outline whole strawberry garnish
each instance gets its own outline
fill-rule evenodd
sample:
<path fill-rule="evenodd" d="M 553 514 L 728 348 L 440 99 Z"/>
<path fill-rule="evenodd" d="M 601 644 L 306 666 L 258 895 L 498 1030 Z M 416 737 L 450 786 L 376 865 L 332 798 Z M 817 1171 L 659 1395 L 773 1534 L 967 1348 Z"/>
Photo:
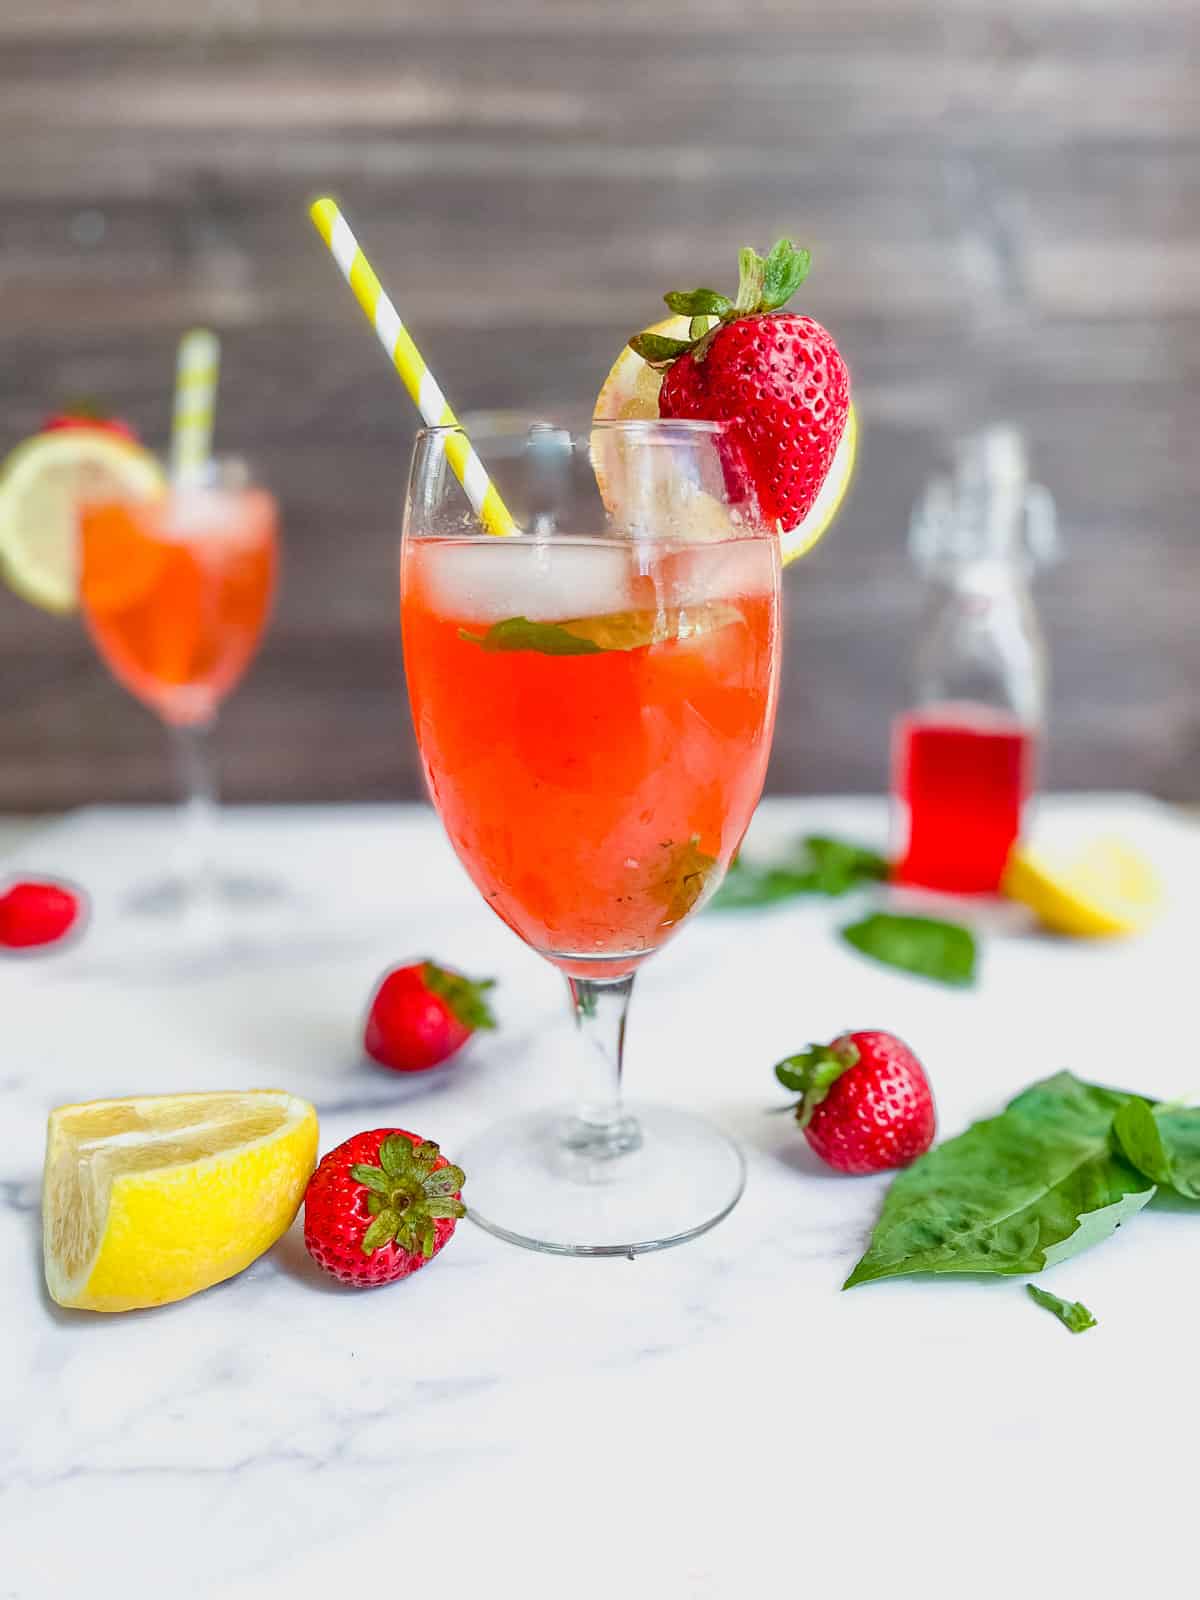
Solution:
<path fill-rule="evenodd" d="M 107 432 L 135 443 L 138 438 L 136 430 L 129 424 L 117 418 L 107 416 L 87 403 L 83 403 L 47 417 L 39 429 L 41 433 L 83 428 Z"/>
<path fill-rule="evenodd" d="M 692 318 L 688 341 L 645 332 L 629 340 L 630 346 L 654 367 L 666 370 L 659 394 L 659 413 L 664 418 L 724 421 L 764 518 L 785 533 L 795 528 L 809 511 L 826 479 L 851 409 L 848 371 L 830 333 L 811 318 L 781 309 L 807 275 L 811 257 L 785 237 L 764 258 L 748 247 L 740 252 L 740 281 L 736 301 L 709 289 L 667 293 L 664 300 L 673 312 Z"/>
<path fill-rule="evenodd" d="M 57 943 L 82 923 L 85 913 L 85 901 L 82 893 L 62 883 L 50 880 L 27 880 L 14 883 L 0 897 L 0 949 L 30 949 Z"/>
<path fill-rule="evenodd" d="M 476 1030 L 495 1028 L 495 1019 L 483 995 L 494 986 L 494 980 L 473 980 L 427 960 L 392 969 L 383 977 L 371 1001 L 363 1042 L 367 1053 L 380 1064 L 397 1071 L 422 1071 L 443 1062 L 459 1050 Z"/>
<path fill-rule="evenodd" d="M 817 1045 L 776 1065 L 775 1074 L 785 1087 L 803 1095 L 795 1113 L 813 1151 L 831 1166 L 849 1174 L 865 1174 L 908 1165 L 930 1147 L 937 1127 L 932 1093 L 920 1062 L 907 1045 L 888 1032 L 871 1030 L 844 1034 L 827 1046 Z"/>
<path fill-rule="evenodd" d="M 359 1287 L 390 1283 L 418 1271 L 444 1247 L 465 1211 L 460 1194 L 466 1175 L 440 1154 L 438 1145 L 402 1129 L 379 1129 L 357 1134 L 325 1155 L 310 1180 L 305 1195 L 304 1240 L 312 1259 L 342 1282 Z"/>

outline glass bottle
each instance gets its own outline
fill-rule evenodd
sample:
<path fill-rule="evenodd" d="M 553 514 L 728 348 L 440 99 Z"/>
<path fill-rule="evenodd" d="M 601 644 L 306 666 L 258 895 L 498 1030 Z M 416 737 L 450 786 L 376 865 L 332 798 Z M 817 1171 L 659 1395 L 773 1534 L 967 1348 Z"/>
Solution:
<path fill-rule="evenodd" d="M 913 666 L 912 702 L 893 724 L 892 784 L 897 850 L 894 877 L 900 883 L 951 893 L 990 894 L 999 890 L 1009 852 L 1021 832 L 1023 814 L 1032 789 L 1043 727 L 1046 686 L 1045 650 L 1030 590 L 1031 572 L 1056 554 L 1054 505 L 1046 490 L 1029 482 L 1023 440 L 1014 428 L 998 424 L 967 437 L 957 446 L 953 476 L 935 478 L 913 512 L 909 551 L 927 586 L 926 604 Z"/>

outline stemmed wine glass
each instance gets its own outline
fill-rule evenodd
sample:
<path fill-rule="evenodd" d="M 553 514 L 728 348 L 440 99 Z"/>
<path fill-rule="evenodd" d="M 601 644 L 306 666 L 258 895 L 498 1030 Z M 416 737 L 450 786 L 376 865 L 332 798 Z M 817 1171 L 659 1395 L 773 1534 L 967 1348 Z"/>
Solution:
<path fill-rule="evenodd" d="M 716 891 L 761 793 L 774 722 L 779 666 L 779 559 L 776 537 L 762 523 L 721 423 L 638 421 L 566 425 L 500 417 L 471 428 L 471 438 L 520 532 L 496 538 L 471 509 L 447 462 L 466 442 L 458 426 L 426 428 L 417 437 L 405 510 L 402 555 L 402 627 L 412 717 L 430 793 L 456 853 L 489 905 L 532 948 L 564 973 L 579 1041 L 576 1103 L 509 1118 L 462 1152 L 473 1220 L 514 1243 L 565 1254 L 630 1254 L 676 1244 L 709 1228 L 731 1210 L 745 1185 L 742 1153 L 723 1133 L 684 1110 L 625 1103 L 622 1062 L 628 1004 L 638 969 Z"/>
<path fill-rule="evenodd" d="M 180 778 L 185 829 L 179 874 L 137 891 L 134 906 L 143 911 L 172 912 L 246 900 L 258 893 L 258 885 L 218 871 L 213 858 L 216 793 L 209 743 L 218 708 L 248 667 L 266 626 L 276 579 L 278 510 L 273 496 L 253 483 L 242 463 L 209 463 L 201 475 L 177 480 L 155 499 L 101 498 L 86 500 L 80 506 L 80 597 L 89 632 L 112 674 L 163 721 L 169 733 Z"/>

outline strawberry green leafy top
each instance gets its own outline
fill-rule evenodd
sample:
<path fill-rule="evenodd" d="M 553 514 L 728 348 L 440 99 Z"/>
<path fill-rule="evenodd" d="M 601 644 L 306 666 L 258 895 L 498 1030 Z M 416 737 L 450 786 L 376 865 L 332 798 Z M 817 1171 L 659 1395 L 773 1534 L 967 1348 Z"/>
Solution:
<path fill-rule="evenodd" d="M 739 251 L 739 284 L 735 300 L 708 288 L 669 292 L 663 297 L 670 310 L 692 320 L 687 341 L 650 332 L 639 333 L 628 341 L 631 348 L 656 369 L 663 369 L 688 351 L 701 361 L 716 334 L 725 326 L 743 317 L 781 310 L 805 279 L 811 263 L 810 253 L 786 237 L 779 240 L 765 258 L 748 246 Z"/>
<path fill-rule="evenodd" d="M 466 1210 L 458 1195 L 466 1179 L 462 1169 L 450 1163 L 434 1170 L 440 1154 L 438 1145 L 428 1140 L 414 1145 L 404 1136 L 393 1134 L 384 1139 L 379 1150 L 379 1166 L 359 1162 L 350 1168 L 350 1176 L 368 1190 L 367 1206 L 372 1218 L 360 1245 L 366 1256 L 393 1241 L 403 1250 L 432 1257 L 435 1244 L 435 1220 L 442 1218 L 462 1218 Z"/>

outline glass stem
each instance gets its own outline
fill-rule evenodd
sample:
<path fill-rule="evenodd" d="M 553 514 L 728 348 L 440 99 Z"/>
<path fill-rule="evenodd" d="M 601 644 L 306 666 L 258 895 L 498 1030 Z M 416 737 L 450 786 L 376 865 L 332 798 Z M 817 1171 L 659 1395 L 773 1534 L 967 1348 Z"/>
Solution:
<path fill-rule="evenodd" d="M 638 1147 L 641 1138 L 636 1121 L 625 1112 L 622 1101 L 622 1081 L 625 1029 L 635 974 L 619 978 L 598 980 L 569 977 L 567 981 L 573 1018 L 580 1038 L 578 1095 L 576 1112 L 568 1128 L 567 1143 L 573 1149 L 600 1158 L 618 1156 Z"/>
<path fill-rule="evenodd" d="M 199 896 L 206 896 L 213 886 L 214 850 L 217 820 L 217 795 L 211 746 L 212 720 L 201 723 L 169 726 L 169 733 L 181 798 L 180 867 L 186 890 Z"/>

